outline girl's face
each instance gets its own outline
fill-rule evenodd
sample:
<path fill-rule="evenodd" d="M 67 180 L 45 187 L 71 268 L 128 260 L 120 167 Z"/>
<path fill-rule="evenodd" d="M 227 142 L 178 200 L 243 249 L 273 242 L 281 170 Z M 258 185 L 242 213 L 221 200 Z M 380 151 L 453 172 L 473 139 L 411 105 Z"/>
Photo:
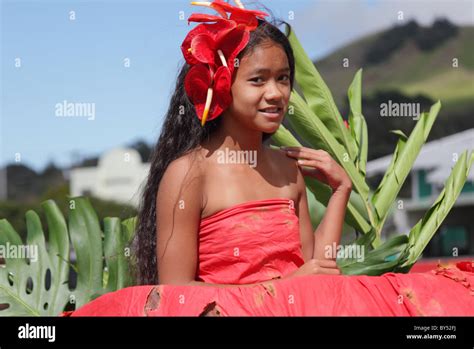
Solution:
<path fill-rule="evenodd" d="M 266 40 L 259 45 L 241 59 L 231 89 L 233 100 L 232 104 L 228 108 L 229 116 L 247 128 L 267 133 L 272 133 L 276 131 L 281 123 L 287 110 L 291 90 L 290 77 L 290 69 L 287 56 L 282 47 L 272 41 Z"/>

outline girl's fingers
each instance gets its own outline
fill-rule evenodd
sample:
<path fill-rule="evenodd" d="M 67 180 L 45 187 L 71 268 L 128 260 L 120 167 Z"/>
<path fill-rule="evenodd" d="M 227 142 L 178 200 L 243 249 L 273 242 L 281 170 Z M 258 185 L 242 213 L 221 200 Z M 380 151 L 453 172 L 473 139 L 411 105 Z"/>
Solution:
<path fill-rule="evenodd" d="M 284 150 L 284 151 L 303 152 L 314 152 L 322 154 L 327 154 L 327 152 L 323 150 L 319 149 L 315 149 L 304 147 L 281 147 L 280 149 Z"/>
<path fill-rule="evenodd" d="M 327 268 L 337 268 L 337 262 L 333 260 L 318 260 L 318 264 L 322 267 Z"/>
<path fill-rule="evenodd" d="M 309 176 L 318 180 L 322 182 L 323 183 L 327 184 L 327 177 L 320 171 L 316 169 L 312 168 L 309 169 L 307 168 L 300 167 L 301 173 L 302 171 L 303 176 Z"/>
<path fill-rule="evenodd" d="M 323 163 L 321 161 L 317 160 L 303 160 L 299 159 L 298 161 L 298 165 L 300 166 L 311 167 L 316 168 L 314 169 L 322 168 Z"/>
<path fill-rule="evenodd" d="M 316 155 L 312 155 L 299 153 L 300 154 L 292 153 L 287 153 L 287 155 L 291 157 L 296 159 L 307 160 L 311 160 L 323 162 L 325 161 L 320 157 Z"/>
<path fill-rule="evenodd" d="M 304 160 L 298 160 L 298 165 L 303 175 L 308 175 L 313 177 L 325 183 L 327 182 L 326 176 L 327 170 L 325 169 L 325 165 L 323 162 Z"/>
<path fill-rule="evenodd" d="M 290 149 L 285 149 L 286 152 L 291 155 L 295 155 L 302 156 L 305 154 L 311 154 L 309 153 L 315 152 L 315 150 L 309 149 L 310 150 L 305 150 L 305 148 L 299 148 L 301 149 L 295 148 L 288 148 Z"/>
<path fill-rule="evenodd" d="M 308 150 L 296 150 L 298 149 L 292 150 L 286 150 L 286 152 L 288 156 L 298 158 L 310 160 L 318 160 L 322 161 L 326 160 L 325 157 L 325 153 L 322 152 L 318 150 L 304 148 Z"/>
<path fill-rule="evenodd" d="M 301 168 L 301 171 L 303 175 L 315 176 L 319 174 L 320 172 L 320 171 L 314 168 L 306 169 L 308 168 Z"/>
<path fill-rule="evenodd" d="M 335 268 L 326 268 L 320 267 L 319 269 L 319 273 L 322 274 L 339 275 L 341 274 L 340 270 Z"/>

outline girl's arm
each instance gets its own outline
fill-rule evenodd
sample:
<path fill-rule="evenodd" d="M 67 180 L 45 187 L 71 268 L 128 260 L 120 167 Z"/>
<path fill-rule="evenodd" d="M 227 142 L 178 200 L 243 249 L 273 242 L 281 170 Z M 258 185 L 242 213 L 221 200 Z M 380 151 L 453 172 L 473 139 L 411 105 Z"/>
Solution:
<path fill-rule="evenodd" d="M 336 260 L 335 250 L 333 248 L 333 244 L 339 245 L 341 237 L 345 213 L 351 190 L 351 186 L 342 186 L 334 191 L 329 201 L 323 218 L 315 231 L 314 247 L 313 258 L 318 259 L 329 259 Z M 326 252 L 328 248 L 332 253 L 328 256 Z"/>
<path fill-rule="evenodd" d="M 300 181 L 299 189 L 302 193 L 299 205 L 299 213 L 303 254 L 308 248 L 308 241 L 312 241 L 311 245 L 312 251 L 312 259 L 319 260 L 329 260 L 336 261 L 336 256 L 334 252 L 329 255 L 325 253 L 328 248 L 333 252 L 333 243 L 337 246 L 340 242 L 346 209 L 352 188 L 351 181 L 341 166 L 331 158 L 327 152 L 303 147 L 290 147 L 282 149 L 291 157 L 298 159 L 298 163 L 301 168 L 301 173 L 315 178 L 331 187 L 334 192 L 328 203 L 324 216 L 317 228 L 313 233 L 311 225 L 306 196 L 306 188 L 303 181 Z M 306 255 L 304 260 L 307 261 Z"/>
<path fill-rule="evenodd" d="M 196 166 L 192 166 L 191 155 L 186 155 L 170 163 L 163 176 L 157 193 L 156 208 L 157 227 L 156 232 L 157 237 L 156 246 L 158 279 L 160 284 L 186 284 L 195 279 L 198 256 L 198 233 L 201 210 L 201 178 Z"/>

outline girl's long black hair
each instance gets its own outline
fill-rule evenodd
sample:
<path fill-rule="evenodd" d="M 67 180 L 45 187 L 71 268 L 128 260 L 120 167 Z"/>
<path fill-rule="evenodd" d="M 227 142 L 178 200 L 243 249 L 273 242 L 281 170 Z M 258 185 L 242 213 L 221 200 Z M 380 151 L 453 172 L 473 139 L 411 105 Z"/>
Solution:
<path fill-rule="evenodd" d="M 156 227 L 156 198 L 159 185 L 165 171 L 169 164 L 173 161 L 198 147 L 204 140 L 208 139 L 219 126 L 222 118 L 218 117 L 208 122 L 202 127 L 196 113 L 193 105 L 188 99 L 184 89 L 184 80 L 189 67 L 185 62 L 178 76 L 176 84 L 158 141 L 150 157 L 150 169 L 138 210 L 138 218 L 133 245 L 133 256 L 135 260 L 135 272 L 138 285 L 159 284 L 157 268 L 156 247 L 157 236 Z M 287 55 L 290 68 L 290 82 L 293 87 L 294 75 L 294 59 L 293 52 L 287 37 L 277 26 L 283 24 L 287 26 L 288 34 L 291 29 L 289 25 L 282 21 L 271 23 L 260 19 L 257 29 L 251 32 L 249 42 L 238 58 L 241 58 L 248 54 L 263 41 L 270 40 L 281 46 Z M 263 134 L 263 142 L 273 134 Z"/>

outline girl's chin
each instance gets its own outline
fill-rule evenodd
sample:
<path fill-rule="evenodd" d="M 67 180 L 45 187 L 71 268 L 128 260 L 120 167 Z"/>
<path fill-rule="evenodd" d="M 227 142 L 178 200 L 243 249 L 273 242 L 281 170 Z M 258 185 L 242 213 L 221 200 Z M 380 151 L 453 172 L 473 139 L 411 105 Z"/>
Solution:
<path fill-rule="evenodd" d="M 264 125 L 260 125 L 259 129 L 263 132 L 266 133 L 273 133 L 277 131 L 281 123 L 279 122 L 272 122 L 271 125 L 268 122 Z"/>

